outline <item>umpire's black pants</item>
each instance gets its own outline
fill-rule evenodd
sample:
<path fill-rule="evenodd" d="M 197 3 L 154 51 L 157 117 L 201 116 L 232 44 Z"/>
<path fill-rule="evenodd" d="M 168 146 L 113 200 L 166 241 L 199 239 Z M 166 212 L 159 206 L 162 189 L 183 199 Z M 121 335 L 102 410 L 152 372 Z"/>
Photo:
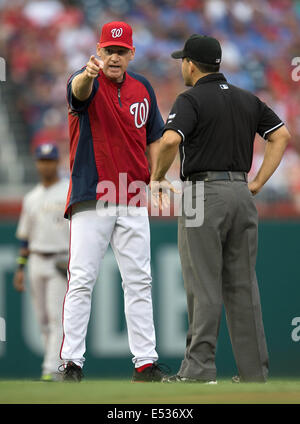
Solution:
<path fill-rule="evenodd" d="M 212 181 L 199 184 L 204 184 L 204 194 L 197 196 L 193 190 L 194 202 L 204 202 L 204 221 L 199 227 L 187 227 L 184 207 L 178 225 L 178 238 L 179 250 L 187 299 L 189 325 L 185 355 L 178 374 L 183 377 L 196 378 L 202 380 L 211 380 L 216 378 L 215 355 L 223 302 L 225 307 L 227 323 L 239 375 L 243 381 L 266 381 L 268 373 L 268 355 L 263 326 L 259 293 L 256 277 L 257 233 L 258 222 L 257 211 L 250 191 L 246 182 L 238 181 Z M 191 192 L 191 186 L 184 189 L 183 200 Z"/>

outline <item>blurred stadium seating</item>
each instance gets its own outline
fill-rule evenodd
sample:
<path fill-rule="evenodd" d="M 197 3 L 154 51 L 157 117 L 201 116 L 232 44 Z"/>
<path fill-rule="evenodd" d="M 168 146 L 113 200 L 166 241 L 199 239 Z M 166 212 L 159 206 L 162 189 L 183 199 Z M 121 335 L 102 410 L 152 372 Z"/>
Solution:
<path fill-rule="evenodd" d="M 102 25 L 109 20 L 125 20 L 134 27 L 134 43 L 137 48 L 136 60 L 131 65 L 132 70 L 144 74 L 151 82 L 157 94 L 159 106 L 165 120 L 177 94 L 185 89 L 181 80 L 179 63 L 170 58 L 170 52 L 182 46 L 185 39 L 194 32 L 216 36 L 221 41 L 223 52 L 222 71 L 231 83 L 256 93 L 272 107 L 286 123 L 292 135 L 292 140 L 282 163 L 276 173 L 256 199 L 261 216 L 300 216 L 300 104 L 299 83 L 292 79 L 292 58 L 300 56 L 300 1 L 284 0 L 227 0 L 85 0 L 80 1 L 56 0 L 0 0 L 0 56 L 6 59 L 7 67 L 7 82 L 0 82 L 0 191 L 0 214 L 17 214 L 21 197 L 36 180 L 31 154 L 34 145 L 50 139 L 58 142 L 62 155 L 62 173 L 68 174 L 68 139 L 65 88 L 68 77 L 76 70 L 82 67 L 95 49 Z M 258 139 L 255 144 L 255 151 L 252 173 L 260 166 L 265 143 Z M 169 178 L 178 179 L 178 159 L 169 174 Z"/>

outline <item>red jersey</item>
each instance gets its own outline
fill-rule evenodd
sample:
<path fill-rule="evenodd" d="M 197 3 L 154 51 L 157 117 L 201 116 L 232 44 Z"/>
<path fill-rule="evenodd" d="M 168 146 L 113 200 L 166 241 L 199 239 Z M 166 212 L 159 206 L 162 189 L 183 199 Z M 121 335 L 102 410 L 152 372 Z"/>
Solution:
<path fill-rule="evenodd" d="M 164 123 L 157 105 L 156 97 L 152 87 L 146 78 L 131 72 L 125 72 L 123 83 L 117 83 L 110 81 L 101 70 L 99 76 L 94 80 L 92 92 L 89 98 L 83 102 L 76 99 L 72 93 L 71 84 L 74 77 L 84 71 L 85 67 L 72 75 L 68 82 L 67 89 L 67 98 L 69 105 L 70 167 L 71 177 L 65 212 L 67 218 L 71 204 L 83 201 L 100 199 L 103 195 L 100 182 L 109 182 L 115 185 L 116 191 L 116 203 L 128 204 L 131 198 L 138 194 L 132 192 L 136 180 L 148 185 L 150 177 L 147 159 L 145 153 L 147 145 L 161 138 Z"/>

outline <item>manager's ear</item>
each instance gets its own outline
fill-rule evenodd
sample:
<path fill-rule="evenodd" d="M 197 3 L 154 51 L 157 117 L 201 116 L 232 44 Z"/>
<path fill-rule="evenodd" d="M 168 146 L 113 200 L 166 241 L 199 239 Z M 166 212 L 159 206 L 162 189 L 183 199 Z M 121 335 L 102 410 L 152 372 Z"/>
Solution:
<path fill-rule="evenodd" d="M 136 49 L 134 46 L 132 50 L 131 49 L 130 61 L 132 61 L 133 60 L 135 56 Z"/>
<path fill-rule="evenodd" d="M 100 57 L 101 57 L 102 60 L 101 54 L 102 50 L 100 47 L 100 43 L 97 43 L 97 56 Z"/>

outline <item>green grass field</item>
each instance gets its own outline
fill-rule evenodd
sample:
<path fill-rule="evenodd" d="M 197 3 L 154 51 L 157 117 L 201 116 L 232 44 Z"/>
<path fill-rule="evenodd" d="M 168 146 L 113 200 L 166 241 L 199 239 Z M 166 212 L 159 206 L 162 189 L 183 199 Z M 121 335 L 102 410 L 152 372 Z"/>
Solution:
<path fill-rule="evenodd" d="M 80 383 L 49 383 L 37 381 L 21 380 L 0 380 L 0 404 L 12 404 L 16 403 L 25 404 L 69 404 L 73 403 L 92 404 L 240 404 L 300 404 L 300 380 L 281 380 L 273 379 L 264 384 L 251 383 L 243 384 L 234 384 L 229 380 L 219 380 L 217 385 L 189 384 L 134 383 L 122 380 L 84 380 Z"/>

